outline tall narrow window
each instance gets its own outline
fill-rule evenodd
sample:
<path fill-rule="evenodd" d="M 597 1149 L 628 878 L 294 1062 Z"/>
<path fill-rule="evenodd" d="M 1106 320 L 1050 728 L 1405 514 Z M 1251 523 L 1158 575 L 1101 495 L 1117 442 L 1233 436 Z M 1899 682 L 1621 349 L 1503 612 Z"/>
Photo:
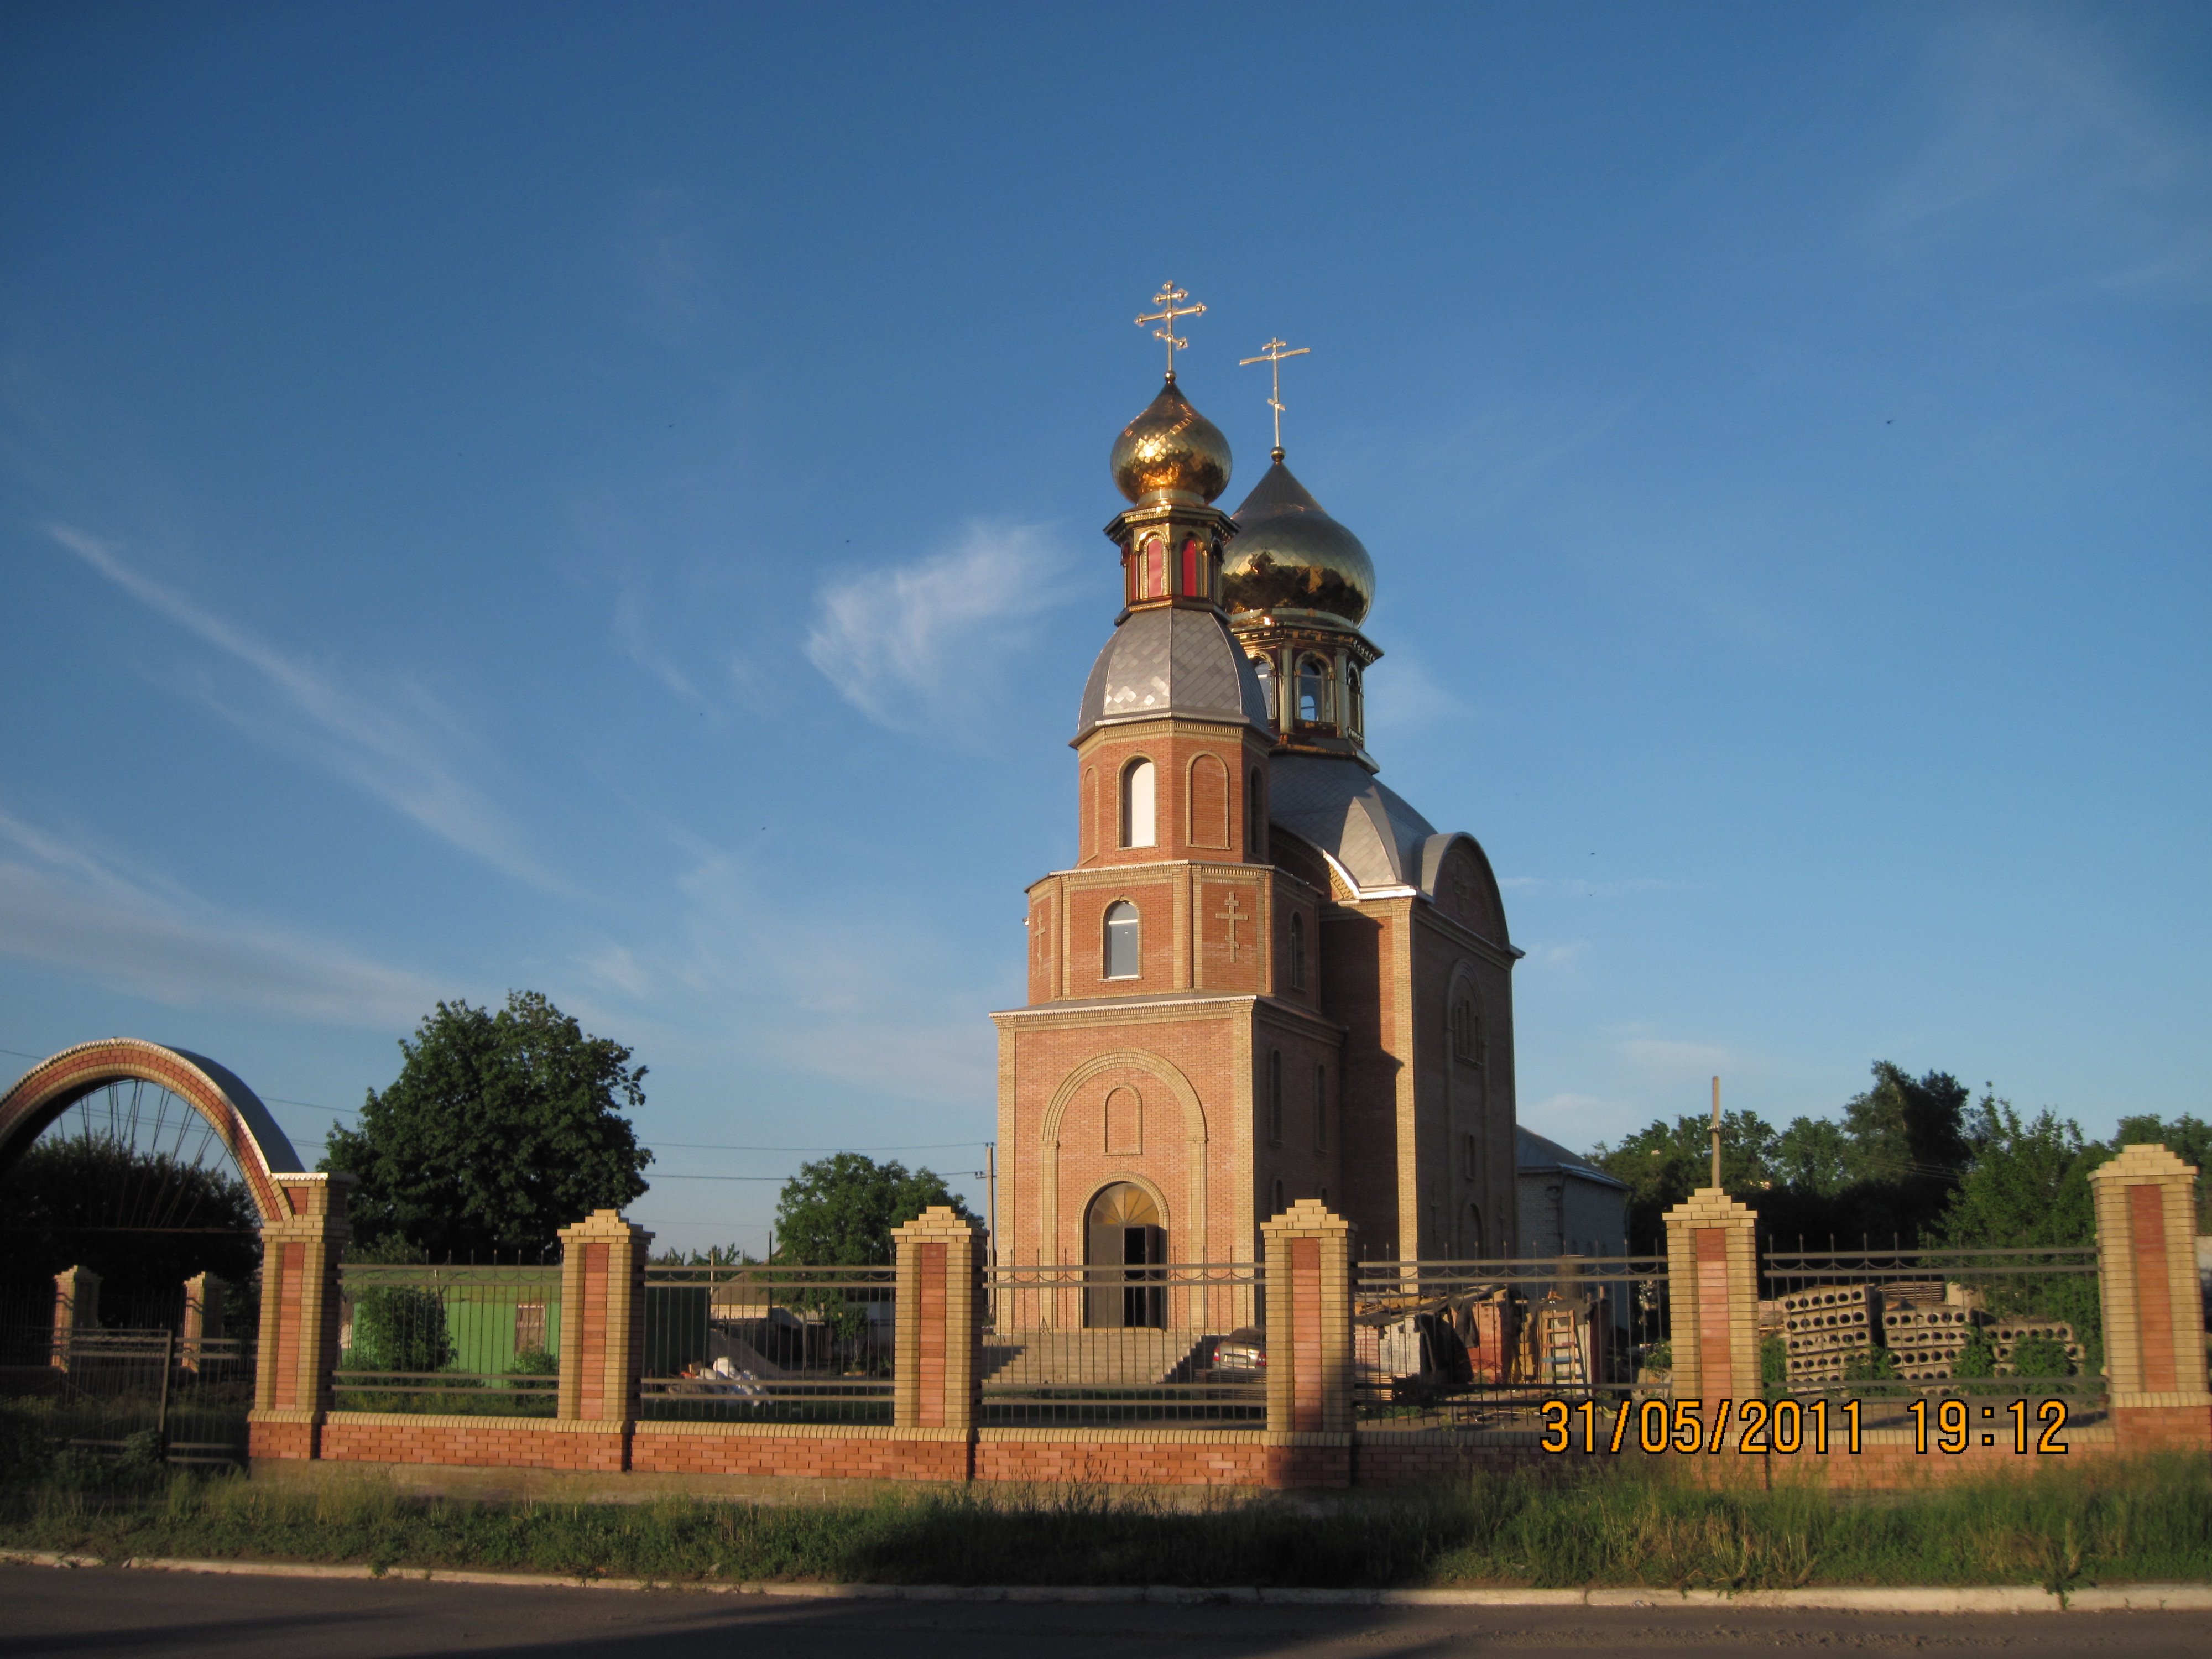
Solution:
<path fill-rule="evenodd" d="M 1294 912 L 1290 918 L 1288 927 L 1288 975 L 1290 986 L 1294 989 L 1304 989 L 1306 975 L 1306 940 L 1303 915 Z"/>
<path fill-rule="evenodd" d="M 1347 664 L 1345 678 L 1346 715 L 1346 724 L 1347 734 L 1356 739 L 1362 738 L 1364 733 L 1364 692 L 1362 678 L 1358 665 Z"/>
<path fill-rule="evenodd" d="M 1254 659 L 1255 670 L 1261 689 L 1268 720 L 1272 724 L 1279 725 L 1280 719 L 1278 708 L 1276 679 L 1272 661 L 1264 656 Z"/>
<path fill-rule="evenodd" d="M 1478 1136 L 1468 1133 L 1463 1138 L 1463 1176 L 1471 1182 L 1479 1178 L 1480 1170 Z"/>
<path fill-rule="evenodd" d="M 1283 1140 L 1282 1058 L 1279 1050 L 1270 1050 L 1267 1069 L 1267 1124 L 1269 1144 L 1280 1145 Z"/>
<path fill-rule="evenodd" d="M 1186 538 L 1182 548 L 1182 580 L 1181 592 L 1189 597 L 1202 597 L 1201 563 L 1199 543 L 1195 538 Z"/>
<path fill-rule="evenodd" d="M 1321 657 L 1310 655 L 1300 659 L 1297 677 L 1297 718 L 1302 724 L 1327 726 L 1333 719 L 1330 667 Z"/>
<path fill-rule="evenodd" d="M 1267 855 L 1265 831 L 1267 822 L 1265 799 L 1265 774 L 1256 767 L 1249 773 L 1246 799 L 1246 855 L 1249 860 L 1263 860 Z"/>
<path fill-rule="evenodd" d="M 1279 1216 L 1284 1212 L 1287 1207 L 1285 1181 L 1278 1176 L 1273 1182 L 1273 1214 Z"/>
<path fill-rule="evenodd" d="M 1145 596 L 1150 598 L 1162 597 L 1164 593 L 1164 550 L 1163 543 L 1158 537 L 1146 540 L 1144 550 L 1145 568 Z"/>
<path fill-rule="evenodd" d="M 1479 1061 L 1480 1044 L 1479 1024 L 1474 1003 L 1470 998 L 1462 996 L 1455 1000 L 1450 1014 L 1451 1046 L 1454 1058 L 1461 1061 L 1472 1064 Z"/>
<path fill-rule="evenodd" d="M 1140 759 L 1131 763 L 1122 772 L 1121 839 L 1123 848 L 1146 848 L 1156 845 L 1157 770 L 1152 761 Z"/>
<path fill-rule="evenodd" d="M 1118 901 L 1109 907 L 1105 915 L 1105 978 L 1134 978 L 1140 975 L 1139 922 L 1136 907 L 1126 901 Z"/>
<path fill-rule="evenodd" d="M 1313 1077 L 1313 1146 L 1316 1152 L 1325 1152 L 1328 1146 L 1328 1077 L 1325 1065 L 1316 1065 Z"/>

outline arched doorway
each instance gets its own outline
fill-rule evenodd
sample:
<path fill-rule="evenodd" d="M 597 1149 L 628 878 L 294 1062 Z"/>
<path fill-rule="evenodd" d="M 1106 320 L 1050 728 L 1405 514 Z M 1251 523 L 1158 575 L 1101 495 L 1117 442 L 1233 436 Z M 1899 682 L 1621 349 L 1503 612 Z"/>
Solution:
<path fill-rule="evenodd" d="M 1094 1328 L 1161 1327 L 1164 1324 L 1165 1304 L 1164 1275 L 1150 1271 L 1166 1261 L 1166 1235 L 1157 1203 L 1145 1189 L 1131 1182 L 1118 1182 L 1103 1188 L 1092 1200 L 1085 1217 L 1086 1267 L 1085 1324 Z"/>

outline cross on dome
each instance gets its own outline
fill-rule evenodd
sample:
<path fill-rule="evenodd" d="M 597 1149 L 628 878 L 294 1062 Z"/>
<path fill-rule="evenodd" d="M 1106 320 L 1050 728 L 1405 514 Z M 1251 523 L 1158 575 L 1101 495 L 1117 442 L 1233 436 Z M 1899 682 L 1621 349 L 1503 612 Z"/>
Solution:
<path fill-rule="evenodd" d="M 1273 445 L 1270 459 L 1279 462 L 1284 456 L 1280 429 L 1281 416 L 1285 408 L 1280 400 L 1279 364 L 1286 358 L 1310 354 L 1310 348 L 1287 349 L 1287 342 L 1270 337 L 1258 356 L 1239 361 L 1241 367 L 1264 362 L 1270 363 L 1273 380 L 1269 405 L 1273 412 Z"/>
<path fill-rule="evenodd" d="M 1189 298 L 1188 293 L 1169 281 L 1151 302 L 1163 308 L 1153 313 L 1139 315 L 1134 321 L 1139 326 L 1159 322 L 1163 326 L 1154 330 L 1154 337 L 1167 343 L 1167 379 L 1175 379 L 1175 353 L 1188 347 L 1188 342 L 1175 334 L 1175 324 L 1179 318 L 1202 314 L 1207 307 L 1202 303 L 1180 307 L 1179 302 Z"/>

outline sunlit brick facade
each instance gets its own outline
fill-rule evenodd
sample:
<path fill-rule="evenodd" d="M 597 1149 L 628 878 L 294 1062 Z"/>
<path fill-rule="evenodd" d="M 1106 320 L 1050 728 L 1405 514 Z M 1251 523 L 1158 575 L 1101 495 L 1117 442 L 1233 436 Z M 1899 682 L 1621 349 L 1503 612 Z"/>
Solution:
<path fill-rule="evenodd" d="M 1356 538 L 1320 509 L 1274 453 L 1274 465 L 1233 519 L 1212 507 L 1231 471 L 1226 440 L 1182 398 L 1173 379 L 1115 445 L 1113 468 L 1131 507 L 1107 527 L 1121 554 L 1123 609 L 1085 686 L 1073 748 L 1078 861 L 1030 887 L 1028 1006 L 1000 1013 L 998 1260 L 1075 1266 L 1251 1261 L 1265 1221 L 1299 1199 L 1316 1199 L 1353 1221 L 1367 1259 L 1470 1257 L 1511 1252 L 1516 1237 L 1511 946 L 1489 861 L 1471 836 L 1441 834 L 1379 781 L 1364 745 L 1364 672 L 1382 653 L 1358 631 L 1372 595 L 1373 566 Z M 1177 1290 L 1149 1308 L 1071 1292 L 1058 1302 L 1053 1322 L 1221 1329 L 1250 1310 L 1226 1292 Z"/>

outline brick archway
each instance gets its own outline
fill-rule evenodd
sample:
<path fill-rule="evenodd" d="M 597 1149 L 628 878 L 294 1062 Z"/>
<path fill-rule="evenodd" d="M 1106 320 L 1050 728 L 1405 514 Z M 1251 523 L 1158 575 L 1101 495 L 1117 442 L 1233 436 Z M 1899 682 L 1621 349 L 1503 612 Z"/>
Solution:
<path fill-rule="evenodd" d="M 113 1081 L 149 1081 L 179 1097 L 207 1120 L 234 1158 L 264 1225 L 292 1216 L 275 1176 L 305 1173 L 296 1152 L 257 1095 L 229 1070 L 200 1055 L 138 1039 L 112 1038 L 69 1048 L 33 1066 L 0 1099 L 0 1172 L 4 1172 L 52 1121 L 80 1100 Z"/>

